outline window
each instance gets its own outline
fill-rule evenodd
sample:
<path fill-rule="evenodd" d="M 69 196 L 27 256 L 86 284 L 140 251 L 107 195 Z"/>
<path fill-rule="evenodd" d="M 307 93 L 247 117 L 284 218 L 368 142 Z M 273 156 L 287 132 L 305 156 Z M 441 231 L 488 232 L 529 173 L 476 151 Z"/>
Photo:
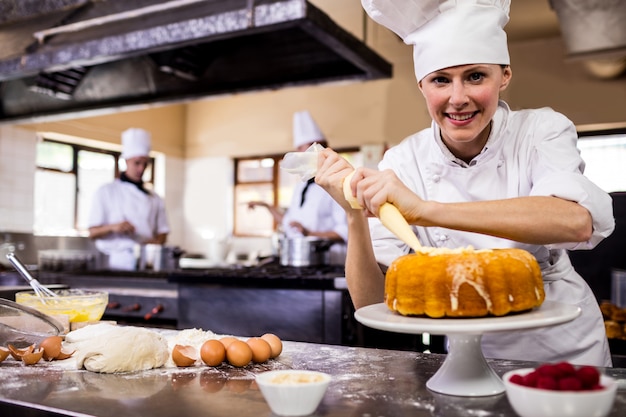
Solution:
<path fill-rule="evenodd" d="M 261 207 L 250 209 L 247 204 L 252 201 L 261 202 L 284 210 L 289 206 L 292 196 L 292 190 L 300 179 L 295 175 L 284 172 L 278 167 L 284 154 L 275 155 L 259 156 L 243 158 L 235 158 L 234 225 L 234 235 L 241 236 L 271 236 L 277 225 L 268 209 Z M 362 158 L 358 148 L 350 148 L 337 151 L 355 166 L 362 166 Z"/>
<path fill-rule="evenodd" d="M 624 175 L 624 164 L 626 161 L 626 130 L 622 132 L 598 132 L 582 133 L 577 145 L 586 164 L 585 171 L 586 176 L 605 191 L 609 192 L 622 191 L 626 191 L 626 175 Z"/>
<path fill-rule="evenodd" d="M 86 233 L 90 207 L 94 192 L 103 184 L 113 181 L 125 168 L 125 161 L 121 159 L 119 152 L 84 146 L 77 144 L 44 139 L 37 147 L 35 182 L 34 221 L 34 233 L 41 235 L 77 235 Z M 153 161 L 144 174 L 144 182 L 153 183 Z"/>

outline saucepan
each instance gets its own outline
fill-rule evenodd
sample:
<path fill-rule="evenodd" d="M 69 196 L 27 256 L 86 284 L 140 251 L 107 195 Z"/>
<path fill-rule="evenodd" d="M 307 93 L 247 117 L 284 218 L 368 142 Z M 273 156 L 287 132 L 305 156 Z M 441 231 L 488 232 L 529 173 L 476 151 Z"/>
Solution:
<path fill-rule="evenodd" d="M 184 251 L 178 247 L 167 246 L 155 244 L 137 244 L 135 247 L 135 254 L 137 262 L 137 270 L 169 271 L 178 269 L 179 265 L 179 261 Z"/>
<path fill-rule="evenodd" d="M 301 237 L 284 237 L 281 242 L 280 251 L 280 264 L 284 266 L 321 266 L 330 264 L 330 254 L 329 249 L 335 242 L 331 240 L 321 238 L 306 236 Z"/>

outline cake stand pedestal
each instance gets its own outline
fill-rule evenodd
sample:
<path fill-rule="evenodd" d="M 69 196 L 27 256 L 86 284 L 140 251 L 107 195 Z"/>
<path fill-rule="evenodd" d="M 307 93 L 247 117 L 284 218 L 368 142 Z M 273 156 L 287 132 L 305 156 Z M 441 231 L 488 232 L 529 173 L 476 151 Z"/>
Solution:
<path fill-rule="evenodd" d="M 520 330 L 558 325 L 573 320 L 581 314 L 581 309 L 576 306 L 555 302 L 545 301 L 542 306 L 529 312 L 501 317 L 450 319 L 435 319 L 403 316 L 391 311 L 383 302 L 358 309 L 355 314 L 355 318 L 364 325 L 372 328 L 399 333 L 415 334 L 426 333 L 437 335 L 446 335 L 449 342 L 448 354 L 440 368 L 426 383 L 428 389 L 443 394 L 459 396 L 483 396 L 496 395 L 505 391 L 502 380 L 487 363 L 481 348 L 481 340 L 483 333 Z"/>

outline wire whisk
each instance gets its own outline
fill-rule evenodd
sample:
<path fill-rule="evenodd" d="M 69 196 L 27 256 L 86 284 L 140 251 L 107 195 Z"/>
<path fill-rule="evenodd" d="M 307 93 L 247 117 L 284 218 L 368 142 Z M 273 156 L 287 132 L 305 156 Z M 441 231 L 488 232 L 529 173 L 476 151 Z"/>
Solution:
<path fill-rule="evenodd" d="M 17 257 L 14 253 L 11 252 L 6 254 L 6 257 L 15 268 L 18 272 L 29 284 L 33 289 L 36 295 L 44 302 L 46 301 L 45 298 L 52 297 L 57 297 L 57 294 L 41 284 L 39 281 L 32 276 L 24 265 Z"/>

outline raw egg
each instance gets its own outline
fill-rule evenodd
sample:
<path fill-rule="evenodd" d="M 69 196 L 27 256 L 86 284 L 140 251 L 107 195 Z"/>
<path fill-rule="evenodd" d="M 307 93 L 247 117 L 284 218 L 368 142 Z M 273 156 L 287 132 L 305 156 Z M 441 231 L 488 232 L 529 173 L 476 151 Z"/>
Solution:
<path fill-rule="evenodd" d="M 231 336 L 227 336 L 220 339 L 219 340 L 224 346 L 227 349 L 232 342 L 238 340 L 237 338 Z"/>
<path fill-rule="evenodd" d="M 250 347 L 252 351 L 252 361 L 255 363 L 261 363 L 265 362 L 270 358 L 271 354 L 271 348 L 269 343 L 265 340 L 259 337 L 254 337 L 247 340 L 247 343 Z"/>
<path fill-rule="evenodd" d="M 213 339 L 205 341 L 201 347 L 200 356 L 202 360 L 206 365 L 213 366 L 218 366 L 225 360 L 226 356 L 226 349 L 222 343 L 218 340 Z"/>
<path fill-rule="evenodd" d="M 42 341 L 39 347 L 43 349 L 43 359 L 49 361 L 56 359 L 60 355 L 62 348 L 62 336 L 50 336 Z"/>
<path fill-rule="evenodd" d="M 233 340 L 230 344 L 226 350 L 226 357 L 228 362 L 232 365 L 238 367 L 243 367 L 247 365 L 251 362 L 252 358 L 252 350 L 248 344 L 240 340 Z"/>
<path fill-rule="evenodd" d="M 175 364 L 179 367 L 188 367 L 194 365 L 198 357 L 197 350 L 192 346 L 180 345 L 176 344 L 172 351 L 172 359 Z"/>
<path fill-rule="evenodd" d="M 274 334 L 270 333 L 267 333 L 260 337 L 267 342 L 268 342 L 271 348 L 271 354 L 270 358 L 275 358 L 279 356 L 281 354 L 282 350 L 282 343 L 279 337 Z"/>

